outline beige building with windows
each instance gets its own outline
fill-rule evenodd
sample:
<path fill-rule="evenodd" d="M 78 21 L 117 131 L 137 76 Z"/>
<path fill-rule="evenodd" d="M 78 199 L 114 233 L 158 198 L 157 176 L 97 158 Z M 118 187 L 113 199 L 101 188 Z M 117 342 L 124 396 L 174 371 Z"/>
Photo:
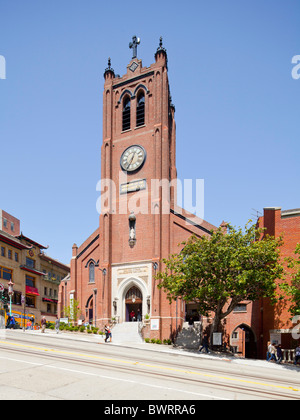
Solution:
<path fill-rule="evenodd" d="M 34 323 L 39 324 L 42 316 L 46 316 L 46 319 L 51 322 L 55 321 L 57 314 L 58 291 L 60 283 L 70 272 L 69 266 L 63 264 L 45 254 L 45 250 L 48 248 L 25 236 L 20 231 L 20 220 L 0 209 L 0 288 L 3 284 L 4 292 L 4 296 L 8 298 L 8 283 L 12 280 L 14 293 L 11 306 L 12 312 L 19 324 L 23 326 L 24 320 L 27 325 L 27 320 L 34 317 Z"/>

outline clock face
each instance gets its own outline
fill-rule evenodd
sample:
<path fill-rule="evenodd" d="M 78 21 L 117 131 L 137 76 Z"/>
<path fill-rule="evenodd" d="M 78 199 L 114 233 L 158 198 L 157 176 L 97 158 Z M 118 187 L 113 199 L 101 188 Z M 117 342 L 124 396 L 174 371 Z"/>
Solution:
<path fill-rule="evenodd" d="M 146 152 L 145 150 L 142 146 L 136 145 L 132 146 L 131 146 L 124 151 L 121 157 L 120 163 L 123 170 L 128 172 L 132 172 L 136 171 L 141 168 L 145 161 L 146 157 Z"/>

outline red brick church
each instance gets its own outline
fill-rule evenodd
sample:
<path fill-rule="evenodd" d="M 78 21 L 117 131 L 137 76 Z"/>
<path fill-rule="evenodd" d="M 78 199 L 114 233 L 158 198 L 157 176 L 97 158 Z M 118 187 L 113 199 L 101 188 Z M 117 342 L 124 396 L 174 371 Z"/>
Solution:
<path fill-rule="evenodd" d="M 151 338 L 169 339 L 180 327 L 185 319 L 186 307 L 182 302 L 169 303 L 165 293 L 157 288 L 158 282 L 154 276 L 159 269 L 161 260 L 180 250 L 179 244 L 193 234 L 200 236 L 209 235 L 214 226 L 177 206 L 177 191 L 175 106 L 172 104 L 168 76 L 168 63 L 167 54 L 161 39 L 155 55 L 155 62 L 149 67 L 143 67 L 142 62 L 137 56 L 138 38 L 134 37 L 130 47 L 132 51 L 132 58 L 123 77 L 116 75 L 109 62 L 104 74 L 103 111 L 103 140 L 101 150 L 101 198 L 98 203 L 101 210 L 99 225 L 80 247 L 74 244 L 72 256 L 70 280 L 61 284 L 59 314 L 63 316 L 64 307 L 69 305 L 70 299 L 76 299 L 80 306 L 80 320 L 101 327 L 113 319 L 117 322 L 124 323 L 130 321 L 133 313 L 144 319 L 150 317 Z"/>

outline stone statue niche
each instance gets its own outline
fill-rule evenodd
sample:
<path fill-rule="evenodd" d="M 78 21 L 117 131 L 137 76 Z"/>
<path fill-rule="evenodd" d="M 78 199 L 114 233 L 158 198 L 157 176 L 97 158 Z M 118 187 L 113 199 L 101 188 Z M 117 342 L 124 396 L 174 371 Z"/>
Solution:
<path fill-rule="evenodd" d="M 133 212 L 132 212 L 129 217 L 129 244 L 132 249 L 135 246 L 136 242 L 136 217 Z"/>

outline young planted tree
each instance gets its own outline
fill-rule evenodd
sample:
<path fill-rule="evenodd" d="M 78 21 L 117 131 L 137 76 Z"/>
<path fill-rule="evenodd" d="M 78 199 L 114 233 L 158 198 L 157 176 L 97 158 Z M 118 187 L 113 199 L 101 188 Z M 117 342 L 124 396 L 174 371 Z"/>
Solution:
<path fill-rule="evenodd" d="M 80 302 L 74 299 L 73 298 L 70 302 L 70 305 L 64 308 L 64 312 L 67 318 L 74 323 L 77 323 L 78 317 L 81 311 L 80 306 Z"/>
<path fill-rule="evenodd" d="M 163 261 L 166 269 L 157 276 L 161 281 L 159 286 L 166 292 L 170 301 L 180 298 L 189 303 L 193 302 L 198 304 L 200 314 L 204 316 L 214 313 L 214 319 L 211 334 L 218 331 L 220 321 L 229 315 L 239 303 L 245 300 L 255 301 L 260 298 L 268 297 L 275 302 L 276 298 L 276 280 L 282 277 L 283 267 L 280 262 L 280 250 L 281 240 L 266 235 L 261 241 L 263 230 L 247 224 L 244 231 L 228 225 L 226 233 L 221 227 L 211 233 L 210 237 L 203 236 L 199 238 L 194 236 L 182 244 L 183 248 L 181 252 Z"/>

